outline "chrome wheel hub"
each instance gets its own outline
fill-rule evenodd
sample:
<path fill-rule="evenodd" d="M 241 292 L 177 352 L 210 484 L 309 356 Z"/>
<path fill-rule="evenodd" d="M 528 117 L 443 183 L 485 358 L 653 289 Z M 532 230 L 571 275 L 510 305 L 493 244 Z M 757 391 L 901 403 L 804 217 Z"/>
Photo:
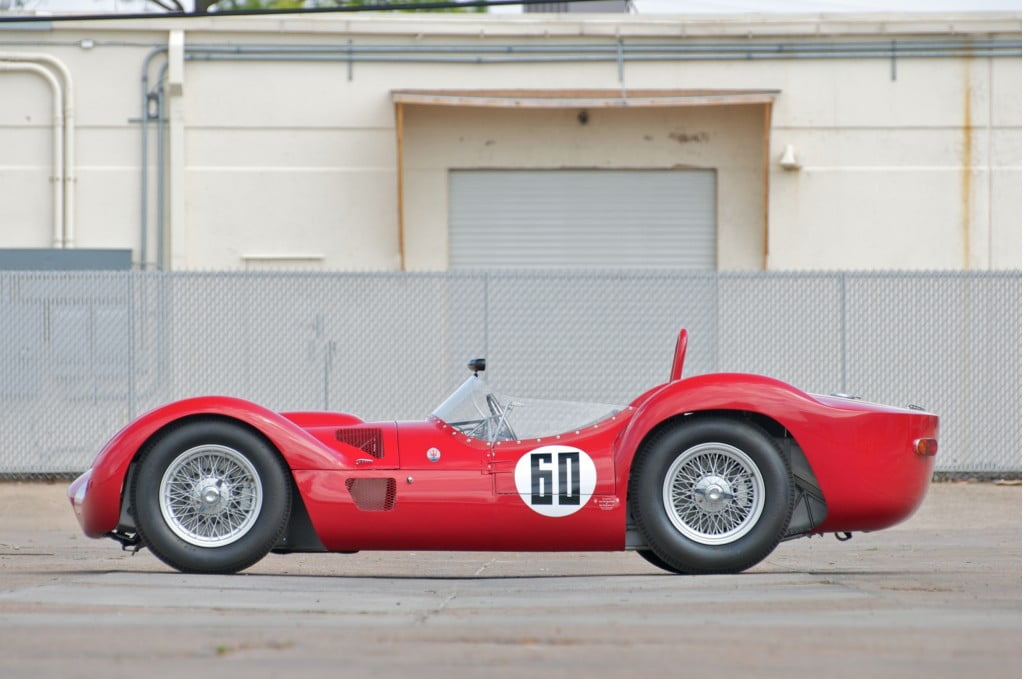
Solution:
<path fill-rule="evenodd" d="M 694 500 L 700 508 L 706 512 L 717 513 L 727 508 L 730 500 L 734 499 L 729 481 L 723 478 L 712 475 L 700 480 L 693 489 Z"/>
<path fill-rule="evenodd" d="M 204 514 L 210 514 L 219 512 L 223 508 L 230 497 L 230 488 L 225 487 L 223 481 L 219 479 L 205 479 L 197 485 L 195 506 L 197 511 Z"/>
<path fill-rule="evenodd" d="M 185 451 L 169 465 L 161 480 L 159 501 L 161 513 L 169 529 L 182 540 L 200 547 L 218 547 L 233 543 L 249 532 L 258 517 L 262 502 L 262 485 L 257 471 L 250 461 L 237 450 L 221 445 L 203 445 Z"/>
<path fill-rule="evenodd" d="M 728 544 L 741 538 L 754 528 L 764 508 L 765 494 L 764 481 L 760 471 L 748 455 L 738 448 L 722 443 L 703 443 L 684 451 L 670 466 L 663 485 L 663 504 L 669 520 L 684 536 L 698 543 L 712 545 Z"/>

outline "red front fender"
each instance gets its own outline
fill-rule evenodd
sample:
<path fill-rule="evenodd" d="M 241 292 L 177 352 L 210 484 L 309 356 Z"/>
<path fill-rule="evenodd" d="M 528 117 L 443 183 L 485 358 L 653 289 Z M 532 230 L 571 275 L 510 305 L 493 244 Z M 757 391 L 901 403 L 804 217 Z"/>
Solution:
<path fill-rule="evenodd" d="M 245 400 L 219 396 L 207 396 L 175 402 L 146 413 L 123 428 L 107 443 L 92 463 L 83 489 L 78 485 L 73 489 L 87 500 L 78 509 L 84 532 L 91 537 L 99 537 L 115 529 L 119 519 L 123 487 L 128 467 L 144 444 L 156 433 L 174 422 L 194 416 L 213 415 L 234 419 L 249 425 L 261 432 L 283 455 L 291 470 L 331 470 L 344 469 L 345 465 L 296 422 L 303 419 L 301 414 L 290 414 L 292 419 Z M 351 422 L 351 416 L 340 416 Z"/>

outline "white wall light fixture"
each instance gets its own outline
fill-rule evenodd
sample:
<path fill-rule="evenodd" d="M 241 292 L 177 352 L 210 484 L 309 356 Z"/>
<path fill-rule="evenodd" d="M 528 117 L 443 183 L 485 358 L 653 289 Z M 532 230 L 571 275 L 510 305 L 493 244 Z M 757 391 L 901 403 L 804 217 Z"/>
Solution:
<path fill-rule="evenodd" d="M 779 162 L 782 168 L 787 171 L 796 171 L 800 169 L 801 165 L 797 159 L 795 150 L 792 144 L 787 144 L 784 148 L 782 155 L 780 157 Z"/>

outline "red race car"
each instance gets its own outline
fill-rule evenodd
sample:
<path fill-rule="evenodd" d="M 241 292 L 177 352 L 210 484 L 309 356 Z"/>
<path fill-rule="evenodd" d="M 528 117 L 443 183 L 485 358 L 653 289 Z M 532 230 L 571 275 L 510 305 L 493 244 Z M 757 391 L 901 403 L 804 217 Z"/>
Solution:
<path fill-rule="evenodd" d="M 275 413 L 248 401 L 224 397 L 204 397 L 175 402 L 145 414 L 117 433 L 67 492 L 86 536 L 111 536 L 128 549 L 146 547 L 171 567 L 188 572 L 231 573 L 252 565 L 269 552 L 352 552 L 363 550 L 636 551 L 654 565 L 678 573 L 739 572 L 760 562 L 784 539 L 813 534 L 879 530 L 909 517 L 922 501 L 929 484 L 937 448 L 938 418 L 915 407 L 894 408 L 842 396 L 811 395 L 771 378 L 745 374 L 709 374 L 682 379 L 687 338 L 685 329 L 679 336 L 669 381 L 620 406 L 510 398 L 491 390 L 481 375 L 484 359 L 469 362 L 473 375 L 424 421 L 367 423 L 351 415 L 327 412 Z"/>

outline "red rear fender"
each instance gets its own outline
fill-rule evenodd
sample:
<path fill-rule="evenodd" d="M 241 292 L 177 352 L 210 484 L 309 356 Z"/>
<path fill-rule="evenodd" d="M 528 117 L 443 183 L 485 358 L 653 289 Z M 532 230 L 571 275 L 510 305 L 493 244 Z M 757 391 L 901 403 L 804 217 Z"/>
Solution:
<path fill-rule="evenodd" d="M 721 410 L 754 412 L 766 415 L 784 424 L 803 417 L 801 413 L 819 404 L 803 392 L 778 380 L 761 376 L 744 374 L 708 374 L 670 382 L 647 393 L 623 434 L 617 442 L 614 454 L 619 483 L 628 483 L 628 474 L 633 457 L 648 434 L 660 424 L 674 417 L 690 413 Z"/>
<path fill-rule="evenodd" d="M 920 455 L 914 450 L 917 440 L 937 438 L 938 422 L 936 415 L 847 399 L 812 396 L 778 380 L 752 375 L 716 373 L 673 382 L 653 391 L 640 406 L 614 449 L 618 487 L 627 487 L 633 458 L 649 434 L 659 425 L 675 417 L 711 411 L 755 413 L 775 421 L 790 433 L 813 471 L 828 508 L 828 516 L 818 531 L 877 530 L 894 524 L 911 515 L 925 495 L 935 460 L 934 455 Z"/>

